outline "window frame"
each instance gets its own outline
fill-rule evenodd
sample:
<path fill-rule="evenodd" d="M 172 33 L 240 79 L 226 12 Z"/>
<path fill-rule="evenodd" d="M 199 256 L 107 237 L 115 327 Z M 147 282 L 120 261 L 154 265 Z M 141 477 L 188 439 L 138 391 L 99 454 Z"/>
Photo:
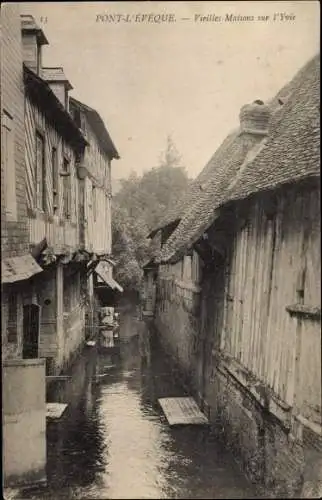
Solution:
<path fill-rule="evenodd" d="M 53 204 L 53 213 L 55 214 L 59 209 L 59 179 L 58 158 L 58 151 L 56 146 L 52 146 L 51 153 L 51 158 L 52 178 L 52 182 Z"/>
<path fill-rule="evenodd" d="M 97 193 L 95 184 L 92 184 L 92 205 L 93 221 L 96 222 L 97 220 Z"/>
<path fill-rule="evenodd" d="M 62 212 L 65 219 L 72 219 L 71 194 L 71 166 L 70 161 L 64 154 L 62 167 L 63 183 L 63 208 Z"/>
<path fill-rule="evenodd" d="M 46 192 L 46 145 L 45 134 L 40 129 L 36 128 L 36 132 L 35 153 L 35 168 L 36 190 L 35 203 L 36 209 L 44 213 L 47 211 L 48 207 Z M 38 163 L 38 138 L 41 142 L 42 156 L 42 161 L 40 169 Z M 39 174 L 42 174 L 39 181 Z"/>

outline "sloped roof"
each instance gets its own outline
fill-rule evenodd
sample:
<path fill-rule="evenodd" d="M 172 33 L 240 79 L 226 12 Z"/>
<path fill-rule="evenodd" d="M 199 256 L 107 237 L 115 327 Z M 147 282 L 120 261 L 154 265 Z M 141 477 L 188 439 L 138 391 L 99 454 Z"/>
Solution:
<path fill-rule="evenodd" d="M 85 114 L 91 127 L 97 138 L 102 149 L 107 155 L 109 158 L 114 159 L 112 158 L 118 159 L 120 158 L 119 154 L 108 132 L 102 119 L 96 110 L 77 100 L 71 97 L 70 100 L 70 104 L 75 106 L 81 109 Z"/>
<path fill-rule="evenodd" d="M 161 220 L 159 224 L 149 233 L 147 237 L 149 238 L 153 238 L 160 230 L 175 223 L 180 221 L 180 217 L 179 214 L 181 213 L 180 209 L 184 196 L 182 196 L 178 198 L 174 198 L 170 203 L 170 205 L 167 210 L 166 214 Z"/>
<path fill-rule="evenodd" d="M 142 269 L 147 269 L 145 270 L 156 268 L 158 265 L 155 259 L 155 256 L 154 256 L 141 265 Z M 157 252 L 155 252 L 155 255 L 157 255 Z"/>
<path fill-rule="evenodd" d="M 13 283 L 19 281 L 27 280 L 34 275 L 43 271 L 36 261 L 30 254 L 27 254 L 22 256 L 16 257 L 6 258 L 1 261 L 2 281 L 3 284 Z"/>
<path fill-rule="evenodd" d="M 185 251 L 196 241 L 201 237 L 203 233 L 209 226 L 214 217 L 214 211 L 218 207 L 226 192 L 230 182 L 235 176 L 243 162 L 249 150 L 257 144 L 260 139 L 255 136 L 240 134 L 239 130 L 229 135 L 214 155 L 207 166 L 208 173 L 204 182 L 200 184 L 198 196 L 186 210 L 178 226 L 167 241 L 162 249 L 160 258 L 162 262 L 170 260 L 178 260 Z"/>
<path fill-rule="evenodd" d="M 190 205 L 195 202 L 197 197 L 200 193 L 200 185 L 203 186 L 203 183 L 206 182 L 210 175 L 213 167 L 213 158 L 221 149 L 225 149 L 235 132 L 231 132 L 223 142 L 206 166 L 192 182 L 186 192 L 181 198 L 174 200 L 173 204 L 171 204 L 165 216 L 160 223 L 149 235 L 149 237 L 153 237 L 159 230 L 176 221 L 179 221 L 184 213 L 186 208 Z M 280 109 L 281 105 L 285 103 L 295 88 L 297 88 L 305 77 L 312 61 L 309 61 L 304 67 L 300 69 L 293 79 L 284 86 L 269 103 L 268 103 L 273 114 Z"/>
<path fill-rule="evenodd" d="M 190 184 L 186 191 L 181 197 L 173 199 L 173 201 L 167 211 L 165 216 L 161 221 L 158 226 L 151 231 L 148 237 L 152 238 L 159 230 L 177 222 L 179 223 L 185 211 L 195 203 L 206 186 L 206 185 L 209 180 L 209 176 L 213 168 L 213 163 L 214 157 L 217 153 L 219 155 L 224 152 L 231 142 L 232 138 L 236 135 L 233 131 L 224 141 L 202 171 L 198 175 Z"/>
<path fill-rule="evenodd" d="M 67 90 L 72 90 L 73 88 L 66 76 L 62 67 L 42 67 L 41 71 L 43 79 L 48 82 L 62 82 L 66 84 Z"/>
<path fill-rule="evenodd" d="M 46 117 L 66 140 L 75 147 L 85 147 L 87 142 L 70 115 L 53 92 L 47 82 L 45 81 L 24 64 L 23 67 L 23 71 L 24 83 L 27 95 L 36 105 L 38 105 Z"/>
<path fill-rule="evenodd" d="M 267 139 L 259 144 L 258 140 L 247 144 L 251 137 L 246 140 L 237 130 L 228 135 L 194 183 L 193 189 L 195 196 L 191 197 L 188 192 L 180 209 L 183 213 L 180 223 L 164 245 L 159 258 L 159 262 L 175 261 L 179 259 L 190 246 L 198 240 L 214 220 L 217 209 L 229 199 L 230 187 L 244 163 L 248 165 L 264 146 Z M 282 112 L 284 105 L 286 111 L 291 106 L 293 93 L 302 87 L 315 63 L 315 59 L 306 64 L 296 75 L 293 80 L 284 86 L 268 104 L 272 114 L 270 130 L 270 136 L 275 137 L 282 133 L 277 125 L 284 120 L 285 111 Z M 246 171 L 245 164 L 242 170 Z M 297 111 L 301 113 L 300 106 Z M 291 161 L 295 162 L 295 157 Z M 263 173 L 261 179 L 263 183 Z M 305 157 L 303 154 L 303 162 Z"/>
<path fill-rule="evenodd" d="M 237 130 L 230 133 L 219 147 L 213 156 L 204 168 L 192 182 L 184 194 L 179 199 L 175 199 L 168 209 L 165 216 L 158 225 L 150 233 L 148 237 L 152 238 L 158 231 L 176 221 L 179 221 L 191 204 L 193 204 L 200 193 L 200 185 L 202 186 L 208 179 L 213 167 L 213 161 L 214 157 L 220 150 L 224 150 L 234 135 Z M 285 103 L 295 88 L 297 88 L 305 77 L 310 65 L 312 61 L 309 61 L 304 67 L 300 69 L 293 79 L 284 86 L 268 104 L 273 114 L 280 109 L 281 105 Z"/>
<path fill-rule="evenodd" d="M 231 186 L 227 195 L 226 201 L 241 199 L 260 191 L 275 188 L 283 184 L 298 181 L 304 178 L 320 175 L 320 56 L 316 56 L 305 68 L 306 70 L 290 97 L 280 111 L 278 118 L 265 146 L 253 160 L 246 164 Z"/>

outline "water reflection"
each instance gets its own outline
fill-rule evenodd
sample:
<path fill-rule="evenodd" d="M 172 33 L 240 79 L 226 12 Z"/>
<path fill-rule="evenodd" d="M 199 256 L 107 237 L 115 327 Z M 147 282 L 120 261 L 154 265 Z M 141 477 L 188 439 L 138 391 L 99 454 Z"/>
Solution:
<path fill-rule="evenodd" d="M 121 336 L 122 342 L 120 352 L 109 355 L 98 354 L 95 349 L 88 349 L 74 367 L 69 380 L 56 386 L 48 395 L 49 400 L 69 403 L 68 410 L 60 423 L 53 423 L 48 426 L 48 485 L 46 489 L 20 492 L 19 498 L 52 499 L 165 498 L 255 498 L 254 491 L 237 469 L 230 455 L 209 439 L 208 430 L 188 427 L 170 429 L 157 402 L 158 397 L 186 395 L 181 387 L 174 382 L 174 373 L 156 340 L 150 341 L 145 326 L 129 316 L 121 324 Z"/>

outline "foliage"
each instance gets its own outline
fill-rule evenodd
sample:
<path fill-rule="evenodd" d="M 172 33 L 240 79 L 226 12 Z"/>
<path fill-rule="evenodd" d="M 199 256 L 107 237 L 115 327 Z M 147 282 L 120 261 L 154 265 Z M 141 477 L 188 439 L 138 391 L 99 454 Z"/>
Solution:
<path fill-rule="evenodd" d="M 165 151 L 160 156 L 159 165 L 139 176 L 134 172 L 126 179 L 121 179 L 121 186 L 113 201 L 112 225 L 113 239 L 113 256 L 117 263 L 115 271 L 116 277 L 125 289 L 139 291 L 142 278 L 142 264 L 152 257 L 156 245 L 146 238 L 149 233 L 163 218 L 171 202 L 183 193 L 187 188 L 189 181 L 186 171 L 181 165 L 181 159 L 170 136 L 169 135 Z"/>

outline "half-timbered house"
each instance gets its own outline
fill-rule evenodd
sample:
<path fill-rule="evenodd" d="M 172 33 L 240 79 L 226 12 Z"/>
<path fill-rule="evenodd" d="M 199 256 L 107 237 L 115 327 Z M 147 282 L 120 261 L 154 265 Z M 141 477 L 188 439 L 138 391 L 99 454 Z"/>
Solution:
<path fill-rule="evenodd" d="M 70 112 L 77 126 L 82 132 L 88 143 L 83 157 L 79 166 L 79 195 L 80 199 L 79 210 L 81 221 L 81 247 L 91 258 L 88 267 L 88 274 L 87 295 L 88 299 L 87 318 L 87 336 L 93 335 L 93 328 L 97 324 L 95 312 L 100 304 L 113 305 L 117 295 L 123 291 L 122 287 L 113 279 L 113 270 L 114 262 L 111 258 L 112 246 L 112 207 L 111 164 L 114 159 L 119 159 L 119 155 L 102 119 L 97 111 L 74 98 L 69 99 Z"/>
<path fill-rule="evenodd" d="M 45 387 L 45 362 L 40 357 L 40 351 L 31 343 L 33 330 L 39 331 L 40 309 L 33 299 L 33 280 L 44 273 L 29 251 L 29 228 L 27 214 L 24 119 L 23 59 L 21 37 L 20 5 L 8 3 L 1 8 L 1 265 L 1 283 L 2 392 L 3 477 L 5 486 L 15 483 L 24 483 L 32 481 L 43 481 L 46 477 L 46 440 L 45 436 L 46 414 Z M 28 449 L 27 453 L 20 452 Z"/>
<path fill-rule="evenodd" d="M 29 224 L 29 242 L 33 253 L 43 267 L 42 279 L 34 279 L 34 299 L 41 308 L 40 329 L 32 343 L 39 343 L 39 355 L 47 360 L 47 374 L 54 375 L 63 370 L 81 346 L 85 335 L 85 307 L 81 296 L 82 284 L 86 285 L 88 256 L 82 254 L 80 241 L 81 223 L 79 212 L 79 191 L 78 168 L 87 143 L 83 135 L 68 112 L 68 91 L 72 88 L 60 68 L 43 68 L 41 51 L 45 40 L 43 32 L 36 24 L 32 16 L 22 16 L 22 40 L 24 52 L 25 118 L 25 150 L 27 209 Z"/>

